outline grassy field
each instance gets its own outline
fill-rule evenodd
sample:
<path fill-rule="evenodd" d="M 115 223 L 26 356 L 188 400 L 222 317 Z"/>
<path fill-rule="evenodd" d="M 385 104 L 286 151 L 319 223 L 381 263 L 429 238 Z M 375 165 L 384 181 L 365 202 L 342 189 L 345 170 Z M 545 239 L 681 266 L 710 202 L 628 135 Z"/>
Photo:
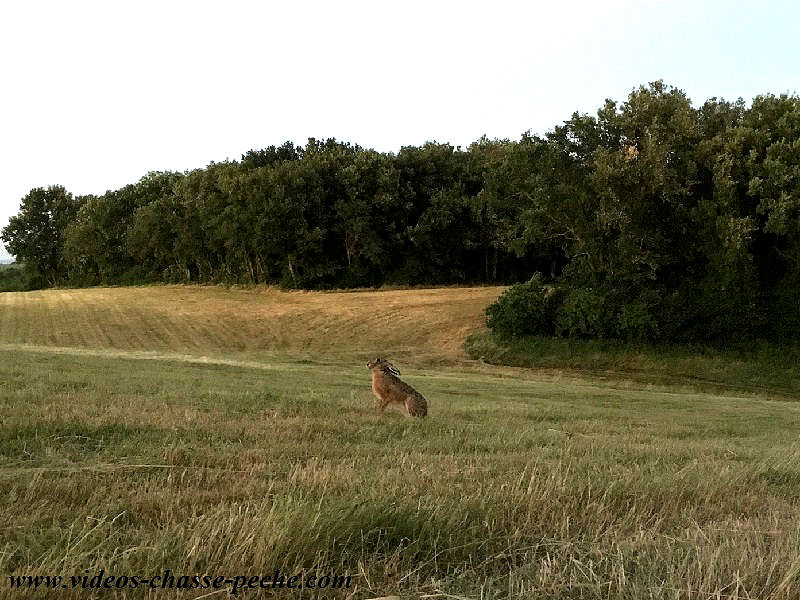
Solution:
<path fill-rule="evenodd" d="M 405 598 L 638 598 L 800 599 L 800 405 L 791 396 L 754 391 L 699 391 L 688 383 L 588 376 L 579 372 L 495 367 L 468 359 L 462 345 L 469 334 L 480 333 L 482 309 L 501 292 L 492 288 L 336 293 L 305 293 L 178 286 L 50 291 L 0 295 L 0 575 L 106 573 L 148 576 L 163 572 L 222 575 L 306 572 L 350 574 L 353 584 L 348 592 L 281 590 L 274 596 L 364 598 L 397 594 Z M 432 414 L 424 421 L 376 413 L 364 361 L 379 352 L 391 355 L 407 380 L 428 397 Z M 60 591 L 53 598 L 214 598 L 231 595 L 224 590 Z M 0 593 L 8 597 L 47 597 L 45 593 L 11 592 L 5 578 Z"/>
<path fill-rule="evenodd" d="M 449 362 L 465 358 L 463 339 L 481 328 L 483 309 L 503 291 L 499 288 L 446 288 L 419 290 L 363 291 L 339 293 L 283 292 L 273 288 L 229 289 L 221 287 L 177 286 L 138 287 L 55 290 L 0 294 L 0 343 L 10 347 L 35 346 L 171 353 L 227 357 L 231 354 L 257 356 L 281 355 L 326 357 L 336 360 L 368 357 L 378 352 L 389 353 L 399 361 L 421 365 L 443 360 Z"/>
<path fill-rule="evenodd" d="M 499 341 L 490 331 L 479 331 L 468 337 L 465 345 L 470 356 L 492 364 L 509 365 L 534 369 L 539 373 L 566 372 L 587 378 L 619 380 L 624 379 L 643 385 L 655 384 L 698 391 L 745 393 L 765 398 L 800 399 L 800 347 L 788 343 L 781 345 L 759 341 L 742 341 L 735 346 L 712 348 L 707 346 L 630 344 L 616 340 L 586 340 L 531 336 L 513 340 Z"/>

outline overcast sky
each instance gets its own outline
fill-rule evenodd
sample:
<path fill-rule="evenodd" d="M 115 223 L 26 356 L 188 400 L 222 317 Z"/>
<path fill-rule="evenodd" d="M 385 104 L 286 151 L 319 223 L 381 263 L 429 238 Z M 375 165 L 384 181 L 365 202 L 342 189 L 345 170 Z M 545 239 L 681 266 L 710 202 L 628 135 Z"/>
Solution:
<path fill-rule="evenodd" d="M 71 1 L 44 2 L 3 2 L 0 8 L 0 124 L 2 171 L 0 178 L 0 228 L 31 188 L 61 183 L 73 194 L 101 193 L 134 182 L 150 170 L 188 170 L 288 140 L 304 145 L 308 137 L 334 137 L 386 152 L 432 140 L 465 146 L 482 136 L 516 139 L 524 132 L 544 133 L 576 111 L 594 114 L 606 98 L 623 101 L 634 87 L 659 79 L 686 91 L 696 106 L 713 96 L 750 101 L 756 94 L 800 92 L 800 3 L 796 1 L 519 1 L 299 1 Z"/>

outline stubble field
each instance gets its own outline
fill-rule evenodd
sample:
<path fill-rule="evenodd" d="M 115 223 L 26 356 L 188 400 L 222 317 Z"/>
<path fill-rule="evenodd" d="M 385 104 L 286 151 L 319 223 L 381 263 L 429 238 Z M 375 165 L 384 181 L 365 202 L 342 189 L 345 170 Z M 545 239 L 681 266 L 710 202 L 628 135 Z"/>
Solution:
<path fill-rule="evenodd" d="M 502 291 L 497 288 L 410 290 L 333 293 L 286 293 L 271 289 L 157 286 L 0 294 L 0 552 L 1 596 L 73 598 L 112 597 L 190 598 L 230 596 L 228 589 L 176 589 L 11 591 L 7 575 L 81 575 L 99 572 L 147 577 L 163 572 L 218 575 L 304 573 L 352 575 L 350 590 L 267 590 L 259 593 L 289 598 L 369 598 L 394 594 L 410 598 L 800 598 L 800 407 L 792 397 L 737 391 L 709 393 L 689 386 L 590 378 L 579 373 L 503 368 L 468 360 L 462 346 L 467 335 L 482 330 L 482 309 Z M 376 354 L 389 354 L 407 381 L 427 396 L 432 410 L 426 421 L 376 413 L 364 362 Z"/>

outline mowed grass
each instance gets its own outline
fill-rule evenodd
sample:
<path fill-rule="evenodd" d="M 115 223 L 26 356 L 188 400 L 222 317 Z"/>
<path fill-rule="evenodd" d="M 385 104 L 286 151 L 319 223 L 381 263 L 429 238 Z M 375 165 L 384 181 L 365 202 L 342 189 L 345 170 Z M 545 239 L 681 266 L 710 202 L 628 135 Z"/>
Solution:
<path fill-rule="evenodd" d="M 274 352 L 299 356 L 354 357 L 382 352 L 402 361 L 418 364 L 466 358 L 463 343 L 468 335 L 482 328 L 484 308 L 498 297 L 504 288 L 450 288 L 323 293 L 317 292 L 288 292 L 266 287 L 230 289 L 212 286 L 173 286 L 49 290 L 0 294 L 0 345 L 24 345 L 132 351 L 188 353 L 192 355 L 224 356 L 250 354 L 264 356 Z"/>
<path fill-rule="evenodd" d="M 542 375 L 523 369 L 497 368 L 465 361 L 457 344 L 480 327 L 480 304 L 498 290 L 413 290 L 402 292 L 289 295 L 315 307 L 306 319 L 329 318 L 333 339 L 321 340 L 321 328 L 285 338 L 276 333 L 248 342 L 240 331 L 305 331 L 302 308 L 265 327 L 272 290 L 138 287 L 126 302 L 125 290 L 53 291 L 86 301 L 49 298 L 47 292 L 0 299 L 3 347 L 0 357 L 0 573 L 84 575 L 85 571 L 147 576 L 163 572 L 235 575 L 301 571 L 353 575 L 350 591 L 276 591 L 278 597 L 371 597 L 394 594 L 410 598 L 800 598 L 800 405 L 790 399 L 694 392 L 688 389 Z M 398 328 L 385 334 L 407 357 L 397 361 L 405 378 L 428 397 L 432 411 L 425 421 L 376 414 L 367 371 L 358 355 L 381 348 L 381 331 L 353 332 L 358 316 L 372 313 L 398 296 L 390 315 Z M 206 591 L 105 591 L 104 597 L 200 598 Z M 149 316 L 146 309 L 157 295 L 175 302 Z M 406 311 L 427 315 L 426 330 L 405 320 Z M 58 590 L 57 597 L 94 598 L 89 591 Z M 96 298 L 92 313 L 92 292 L 120 299 L 113 306 Z M 219 315 L 203 326 L 190 324 L 201 314 Z M 144 322 L 153 324 L 149 333 L 124 330 Z M 177 296 L 195 300 L 181 308 Z M 352 326 L 338 326 L 334 313 Z"/>

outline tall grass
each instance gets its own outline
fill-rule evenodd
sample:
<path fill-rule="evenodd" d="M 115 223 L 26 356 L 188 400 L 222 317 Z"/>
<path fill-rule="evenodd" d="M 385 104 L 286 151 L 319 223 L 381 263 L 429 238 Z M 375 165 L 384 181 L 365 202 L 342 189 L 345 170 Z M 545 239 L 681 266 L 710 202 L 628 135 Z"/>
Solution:
<path fill-rule="evenodd" d="M 616 382 L 539 379 L 487 368 L 413 369 L 403 375 L 430 399 L 431 415 L 423 421 L 375 413 L 367 369 L 349 359 L 281 362 L 277 357 L 263 367 L 19 350 L 0 352 L 0 499 L 3 533 L 0 545 L 0 573 L 84 574 L 85 570 L 150 575 L 163 571 L 222 574 L 310 571 L 352 574 L 355 588 L 328 597 L 367 598 L 395 593 L 405 597 L 524 598 L 800 598 L 800 442 L 800 404 L 749 396 L 657 390 Z M 195 597 L 159 589 L 148 594 L 154 598 Z M 86 594 L 60 589 L 58 597 L 86 598 Z M 300 597 L 323 598 L 323 592 L 305 590 Z"/>
<path fill-rule="evenodd" d="M 773 395 L 800 398 L 800 346 L 757 342 L 750 342 L 722 347 L 703 345 L 657 345 L 628 343 L 615 340 L 586 340 L 537 336 L 530 336 L 508 341 L 500 341 L 488 331 L 481 331 L 469 336 L 465 344 L 470 357 L 492 364 L 549 370 L 560 370 L 592 378 L 625 379 L 643 384 L 656 384 L 710 391 L 744 392 L 769 396 Z"/>

